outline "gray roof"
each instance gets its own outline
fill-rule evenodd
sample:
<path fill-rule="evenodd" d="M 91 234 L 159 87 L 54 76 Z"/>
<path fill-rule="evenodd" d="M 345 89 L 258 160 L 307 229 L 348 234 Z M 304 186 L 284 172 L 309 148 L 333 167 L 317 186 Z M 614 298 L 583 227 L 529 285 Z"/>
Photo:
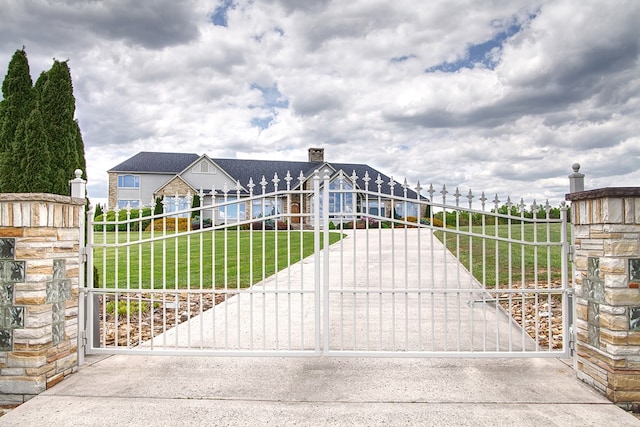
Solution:
<path fill-rule="evenodd" d="M 270 193 L 274 188 L 273 183 L 274 173 L 280 178 L 279 189 L 283 189 L 287 186 L 285 179 L 287 172 L 292 176 L 291 188 L 297 187 L 300 182 L 298 178 L 301 172 L 305 178 L 311 177 L 316 170 L 322 167 L 324 163 L 319 162 L 230 159 L 210 158 L 245 189 L 251 178 L 255 184 L 254 193 L 258 194 L 262 192 L 261 182 L 263 175 L 267 183 L 265 191 Z M 141 152 L 109 170 L 109 172 L 154 173 L 163 173 L 178 174 L 202 156 L 196 154 L 182 153 Z M 377 191 L 377 185 L 375 181 L 379 176 L 383 182 L 381 188 L 382 193 L 389 194 L 389 187 L 390 177 L 365 164 L 326 162 L 337 171 L 342 170 L 347 177 L 351 176 L 354 171 L 357 177 L 356 185 L 361 189 L 365 189 L 365 183 L 363 179 L 366 172 L 370 178 L 368 189 L 372 191 Z M 402 182 L 397 182 L 394 188 L 394 195 L 403 196 Z M 416 197 L 414 190 L 408 190 L 408 197 Z"/>
<path fill-rule="evenodd" d="M 125 172 L 150 173 L 177 174 L 181 172 L 188 166 L 200 157 L 198 154 L 188 153 L 175 153 L 153 152 L 141 152 L 110 169 L 108 172 Z"/>
<path fill-rule="evenodd" d="M 277 172 L 279 180 L 279 189 L 287 188 L 285 178 L 288 171 L 291 176 L 291 188 L 297 187 L 300 182 L 298 178 L 301 172 L 305 178 L 311 177 L 315 171 L 323 166 L 323 162 L 304 162 L 282 161 L 254 160 L 230 159 L 211 159 L 244 187 L 246 188 L 251 177 L 255 186 L 254 193 L 262 193 L 262 188 L 259 183 L 264 175 L 266 182 L 265 192 L 269 192 L 274 190 L 272 179 Z M 377 186 L 375 182 L 379 174 L 382 181 L 381 192 L 389 195 L 389 183 L 392 178 L 365 164 L 339 163 L 327 162 L 336 172 L 342 170 L 346 177 L 350 177 L 354 171 L 357 177 L 356 184 L 360 189 L 365 189 L 365 183 L 363 179 L 366 172 L 370 180 L 368 186 L 369 191 L 377 191 Z M 403 193 L 402 182 L 396 182 L 394 189 L 394 195 L 401 197 Z M 408 190 L 408 197 L 416 197 L 414 190 Z"/>

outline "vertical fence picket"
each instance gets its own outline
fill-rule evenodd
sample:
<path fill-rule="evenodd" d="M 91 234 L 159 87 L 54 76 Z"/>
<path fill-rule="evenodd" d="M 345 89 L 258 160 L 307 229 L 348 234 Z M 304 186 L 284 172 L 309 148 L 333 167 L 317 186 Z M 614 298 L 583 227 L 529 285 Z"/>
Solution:
<path fill-rule="evenodd" d="M 468 230 L 469 236 L 468 240 L 469 254 L 469 260 L 468 265 L 469 273 L 469 279 L 468 288 L 473 290 L 474 284 L 474 254 L 473 250 L 474 246 L 473 244 L 474 240 L 473 225 L 473 202 L 474 196 L 470 188 L 466 197 L 468 201 L 468 215 L 469 219 Z M 474 310 L 469 310 L 469 324 L 472 331 L 471 334 L 471 348 L 474 348 L 475 340 L 475 333 Z M 475 293 L 470 291 L 468 297 L 471 305 L 473 306 L 476 297 Z"/>
<path fill-rule="evenodd" d="M 526 341 L 526 328 L 525 324 L 526 318 L 526 303 L 527 305 L 525 289 L 527 288 L 526 277 L 526 259 L 525 257 L 527 248 L 526 248 L 524 236 L 525 236 L 525 216 L 526 206 L 522 197 L 519 205 L 520 215 L 520 228 L 521 242 L 520 246 L 521 254 L 521 275 L 520 273 L 521 281 L 521 300 L 520 304 L 521 306 L 521 321 L 523 325 L 521 332 L 521 345 L 524 346 Z"/>

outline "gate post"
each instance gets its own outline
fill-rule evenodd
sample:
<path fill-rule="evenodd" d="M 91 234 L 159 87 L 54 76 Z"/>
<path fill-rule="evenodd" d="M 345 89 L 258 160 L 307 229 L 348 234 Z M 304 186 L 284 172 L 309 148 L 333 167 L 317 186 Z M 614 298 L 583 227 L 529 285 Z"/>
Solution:
<path fill-rule="evenodd" d="M 38 193 L 0 194 L 0 405 L 18 405 L 51 387 L 77 369 L 78 361 L 77 345 L 78 329 L 78 286 L 82 278 L 82 268 L 80 259 L 81 237 L 85 202 L 84 198 Z"/>
<path fill-rule="evenodd" d="M 86 287 L 85 279 L 85 275 L 88 270 L 84 270 L 84 257 L 86 253 L 86 218 L 83 213 L 78 219 L 79 237 L 78 235 L 79 250 L 78 299 L 77 322 L 79 326 L 79 332 L 77 335 L 77 341 L 78 365 L 82 365 L 84 362 L 85 351 L 84 346 L 84 338 L 83 333 L 86 329 L 86 294 L 79 294 Z M 82 179 L 82 170 L 76 169 L 74 172 L 75 178 L 69 181 L 71 198 L 75 198 L 85 200 L 86 196 L 86 185 L 87 181 Z"/>
<path fill-rule="evenodd" d="M 577 376 L 605 395 L 613 402 L 626 409 L 636 409 L 640 403 L 640 187 L 620 187 L 575 192 L 566 195 L 566 199 L 572 202 L 572 227 L 575 244 L 574 263 L 575 275 L 573 279 L 576 290 L 576 326 Z"/>

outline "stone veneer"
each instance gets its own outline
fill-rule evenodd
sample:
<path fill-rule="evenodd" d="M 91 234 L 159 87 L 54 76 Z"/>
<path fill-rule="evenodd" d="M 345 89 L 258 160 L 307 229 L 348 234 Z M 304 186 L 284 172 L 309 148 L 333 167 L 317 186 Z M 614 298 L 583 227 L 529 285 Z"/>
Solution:
<path fill-rule="evenodd" d="M 623 187 L 584 191 L 568 194 L 566 199 L 572 202 L 573 237 L 575 241 L 574 259 L 576 298 L 576 344 L 578 377 L 604 394 L 613 402 L 628 409 L 637 409 L 640 404 L 640 187 Z"/>
<path fill-rule="evenodd" d="M 34 194 L 0 194 L 0 405 L 13 405 L 20 404 L 59 382 L 67 375 L 76 370 L 78 363 L 77 343 L 78 333 L 78 290 L 79 284 L 81 227 L 84 222 L 84 209 L 85 199 L 38 193 Z"/>
<path fill-rule="evenodd" d="M 172 197 L 177 195 L 180 197 L 185 197 L 189 194 L 193 195 L 197 193 L 180 177 L 175 177 L 170 181 L 156 193 L 155 197 L 163 196 Z"/>
<path fill-rule="evenodd" d="M 114 172 L 108 172 L 108 196 L 107 209 L 115 209 L 117 206 L 117 178 L 118 174 Z"/>

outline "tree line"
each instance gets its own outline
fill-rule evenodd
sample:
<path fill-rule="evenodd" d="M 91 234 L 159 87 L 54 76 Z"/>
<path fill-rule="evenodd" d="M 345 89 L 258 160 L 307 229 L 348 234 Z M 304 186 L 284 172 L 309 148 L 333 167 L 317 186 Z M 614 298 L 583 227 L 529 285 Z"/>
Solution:
<path fill-rule="evenodd" d="M 83 172 L 83 178 L 86 179 L 86 165 L 83 141 L 79 125 L 75 117 L 75 100 L 70 70 L 67 61 L 54 60 L 49 71 L 42 72 L 34 85 L 30 73 L 27 55 L 24 48 L 15 52 L 8 66 L 7 72 L 2 84 L 2 99 L 0 103 L 0 192 L 10 193 L 40 192 L 66 195 L 70 195 L 69 181 L 75 177 L 74 171 L 80 168 Z"/>

